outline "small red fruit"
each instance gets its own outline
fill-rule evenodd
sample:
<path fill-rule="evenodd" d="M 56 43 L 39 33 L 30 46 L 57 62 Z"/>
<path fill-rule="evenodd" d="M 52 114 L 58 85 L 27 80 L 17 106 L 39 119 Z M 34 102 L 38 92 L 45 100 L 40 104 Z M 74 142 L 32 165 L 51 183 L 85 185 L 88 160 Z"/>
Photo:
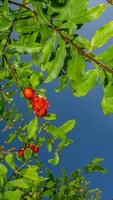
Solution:
<path fill-rule="evenodd" d="M 34 90 L 31 88 L 26 88 L 23 90 L 23 94 L 26 99 L 32 99 L 34 95 Z"/>
<path fill-rule="evenodd" d="M 47 115 L 47 111 L 43 108 L 41 109 L 40 110 L 36 112 L 36 115 L 39 117 L 45 117 L 43 116 Z"/>
<path fill-rule="evenodd" d="M 22 147 L 19 151 L 18 149 L 18 155 L 22 157 L 24 156 L 24 149 Z"/>
<path fill-rule="evenodd" d="M 31 148 L 34 153 L 38 153 L 39 152 L 39 148 L 33 144 L 32 146 L 31 144 Z"/>

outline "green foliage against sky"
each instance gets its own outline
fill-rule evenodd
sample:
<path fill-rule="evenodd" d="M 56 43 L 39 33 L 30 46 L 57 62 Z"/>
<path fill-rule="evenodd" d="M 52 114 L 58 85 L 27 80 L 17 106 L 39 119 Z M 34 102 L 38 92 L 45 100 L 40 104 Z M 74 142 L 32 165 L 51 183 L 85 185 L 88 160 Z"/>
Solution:
<path fill-rule="evenodd" d="M 96 189 L 92 190 L 88 190 L 88 183 L 85 179 L 85 174 L 97 171 L 103 173 L 108 172 L 99 165 L 103 159 L 99 158 L 93 160 L 91 164 L 87 165 L 83 170 L 77 169 L 69 176 L 62 170 L 62 178 L 55 178 L 50 171 L 46 168 L 46 174 L 39 175 L 42 164 L 38 159 L 36 154 L 29 148 L 25 145 L 34 144 L 40 148 L 45 144 L 49 152 L 53 152 L 53 157 L 47 161 L 56 167 L 60 160 L 60 152 L 74 142 L 69 138 L 67 133 L 71 131 L 76 126 L 76 120 L 70 120 L 59 127 L 54 126 L 51 121 L 56 119 L 56 114 L 50 113 L 44 116 L 42 121 L 34 114 L 34 118 L 27 124 L 22 113 L 19 113 L 16 107 L 16 103 L 13 99 L 15 94 L 19 91 L 22 98 L 22 91 L 26 88 L 30 87 L 41 97 L 46 98 L 46 92 L 43 88 L 43 84 L 48 84 L 57 78 L 59 81 L 59 85 L 54 91 L 60 92 L 69 85 L 73 95 L 76 97 L 81 97 L 87 95 L 97 84 L 103 88 L 103 96 L 101 105 L 104 115 L 113 114 L 113 58 L 112 54 L 113 46 L 104 51 L 99 54 L 95 54 L 95 50 L 102 47 L 113 37 L 113 20 L 98 29 L 92 37 L 91 41 L 79 34 L 79 29 L 86 23 L 90 23 L 98 19 L 113 2 L 109 0 L 109 4 L 98 4 L 93 7 L 88 8 L 89 2 L 88 0 L 25 0 L 21 1 L 5 0 L 0 0 L 0 98 L 0 119 L 5 125 L 3 128 L 4 131 L 10 130 L 10 134 L 6 140 L 6 145 L 11 144 L 16 138 L 21 143 L 25 151 L 24 157 L 18 157 L 17 148 L 13 146 L 9 149 L 5 149 L 2 145 L 0 148 L 0 157 L 1 161 L 0 168 L 0 200 L 11 200 L 16 198 L 18 200 L 37 200 L 46 197 L 53 200 L 59 200 L 63 199 L 68 200 L 100 200 L 100 192 Z M 26 55 L 32 58 L 27 63 L 21 57 Z M 26 100 L 27 105 L 29 110 L 32 110 L 30 100 Z M 8 166 L 12 170 L 12 174 L 9 178 L 8 171 Z M 86 70 L 88 63 L 92 64 L 91 69 Z"/>

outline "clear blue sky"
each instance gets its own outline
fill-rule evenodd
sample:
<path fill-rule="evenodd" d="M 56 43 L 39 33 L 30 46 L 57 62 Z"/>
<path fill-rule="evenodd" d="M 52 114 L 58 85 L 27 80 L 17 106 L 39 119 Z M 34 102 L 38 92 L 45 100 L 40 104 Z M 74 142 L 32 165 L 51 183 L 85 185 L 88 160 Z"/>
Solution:
<path fill-rule="evenodd" d="M 75 118 L 77 119 L 77 125 L 74 131 L 69 136 L 76 141 L 69 148 L 65 149 L 63 153 L 61 154 L 61 158 L 59 166 L 55 168 L 48 165 L 51 168 L 55 175 L 60 175 L 60 168 L 64 167 L 68 173 L 72 172 L 75 168 L 82 167 L 96 157 L 103 157 L 104 159 L 103 166 L 109 170 L 109 175 L 95 174 L 89 177 L 92 183 L 90 186 L 100 188 L 103 192 L 102 196 L 102 200 L 112 200 L 113 196 L 113 116 L 104 116 L 100 107 L 100 102 L 102 98 L 102 89 L 98 87 L 94 88 L 86 97 L 81 98 L 77 98 L 73 97 L 70 89 L 68 88 L 63 91 L 59 94 L 54 92 L 54 88 L 58 85 L 56 81 L 46 85 L 48 99 L 51 105 L 50 110 L 52 112 L 57 113 L 58 119 L 56 122 L 56 125 L 59 125 L 68 120 Z M 84 26 L 80 32 L 85 36 L 90 39 L 97 28 L 111 20 L 113 20 L 113 7 L 107 10 L 98 21 L 93 22 L 92 24 L 88 24 Z M 45 152 L 48 151 L 43 147 L 39 154 L 39 159 L 47 164 L 47 156 L 49 159 L 49 155 Z M 17 101 L 17 106 L 22 112 L 25 105 L 25 100 L 21 99 Z M 101 0 L 90 0 L 90 7 L 101 2 L 106 2 Z M 24 111 L 25 116 L 28 121 L 34 116 L 28 116 L 25 109 Z M 112 40 L 107 44 L 113 44 L 113 40 Z M 108 45 L 103 48 L 106 49 Z M 97 51 L 100 52 L 100 50 Z"/>

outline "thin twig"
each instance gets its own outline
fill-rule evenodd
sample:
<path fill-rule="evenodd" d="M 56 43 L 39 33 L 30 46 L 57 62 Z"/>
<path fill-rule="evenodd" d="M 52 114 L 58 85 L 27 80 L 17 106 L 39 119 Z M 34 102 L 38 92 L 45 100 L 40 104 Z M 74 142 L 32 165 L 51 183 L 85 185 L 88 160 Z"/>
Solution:
<path fill-rule="evenodd" d="M 10 39 L 12 31 L 13 31 L 15 21 L 13 19 L 13 21 L 9 29 L 10 31 L 7 38 L 6 42 L 3 48 L 3 52 L 2 53 L 4 54 L 6 48 Z"/>
<path fill-rule="evenodd" d="M 15 5 L 19 7 L 23 7 L 23 8 L 31 10 L 29 7 L 24 4 L 19 3 L 11 0 L 7 1 L 11 4 Z M 28 4 L 27 2 L 26 4 Z"/>

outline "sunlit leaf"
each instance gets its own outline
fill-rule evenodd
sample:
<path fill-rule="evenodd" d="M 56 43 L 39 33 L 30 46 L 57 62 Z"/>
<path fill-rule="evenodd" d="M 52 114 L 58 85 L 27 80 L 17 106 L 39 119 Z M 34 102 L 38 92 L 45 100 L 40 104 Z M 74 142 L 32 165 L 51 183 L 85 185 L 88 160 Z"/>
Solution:
<path fill-rule="evenodd" d="M 28 125 L 27 132 L 28 130 L 28 137 L 29 139 L 32 138 L 36 139 L 36 133 L 38 126 L 38 120 L 39 119 L 35 118 L 33 120 L 32 119 Z"/>
<path fill-rule="evenodd" d="M 92 39 L 91 44 L 91 50 L 93 50 L 97 48 L 101 47 L 107 42 L 109 42 L 107 41 L 113 37 L 113 21 L 111 21 L 109 22 L 102 27 L 97 30 Z"/>

